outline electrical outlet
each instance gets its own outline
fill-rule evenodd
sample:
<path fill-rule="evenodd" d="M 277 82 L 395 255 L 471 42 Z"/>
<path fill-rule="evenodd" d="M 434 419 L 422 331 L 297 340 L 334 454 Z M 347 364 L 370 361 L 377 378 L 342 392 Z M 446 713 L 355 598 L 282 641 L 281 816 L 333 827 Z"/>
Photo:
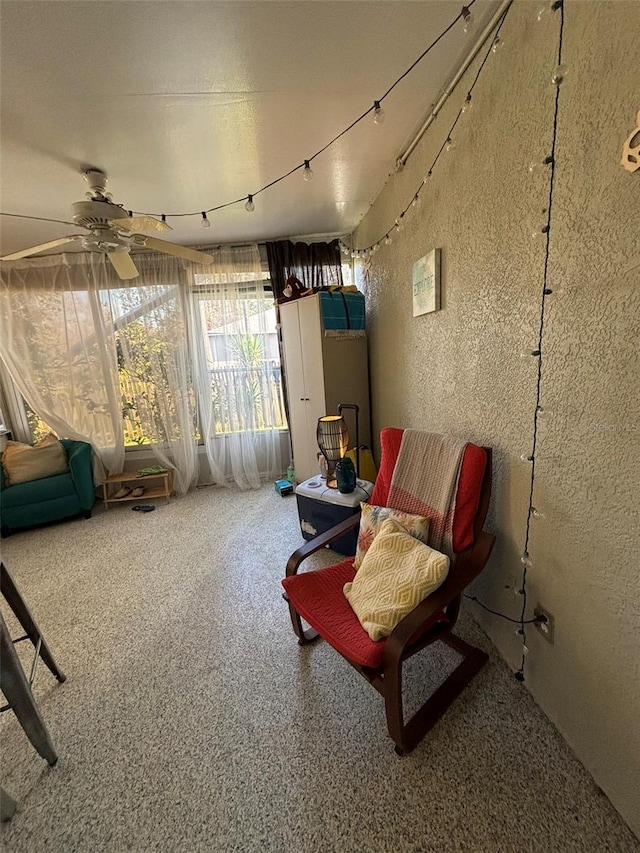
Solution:
<path fill-rule="evenodd" d="M 539 618 L 539 621 L 534 623 L 536 629 L 549 643 L 553 644 L 554 638 L 555 621 L 553 616 L 539 604 L 534 608 L 534 618 Z"/>

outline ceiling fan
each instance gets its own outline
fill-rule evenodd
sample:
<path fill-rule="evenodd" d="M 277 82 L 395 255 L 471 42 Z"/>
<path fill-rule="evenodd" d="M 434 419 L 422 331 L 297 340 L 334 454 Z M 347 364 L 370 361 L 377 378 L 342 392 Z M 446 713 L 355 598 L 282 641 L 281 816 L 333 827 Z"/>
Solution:
<path fill-rule="evenodd" d="M 25 258 L 68 243 L 80 242 L 84 249 L 105 254 L 119 278 L 124 280 L 136 278 L 139 274 L 129 251 L 134 248 L 147 248 L 203 264 L 212 263 L 213 259 L 209 254 L 140 233 L 149 231 L 160 232 L 172 230 L 165 222 L 150 216 L 130 216 L 122 206 L 113 202 L 111 193 L 106 192 L 107 175 L 98 169 L 89 169 L 81 172 L 90 189 L 85 200 L 73 204 L 73 222 L 67 223 L 87 229 L 88 235 L 78 234 L 66 236 L 1 257 L 0 262 Z"/>

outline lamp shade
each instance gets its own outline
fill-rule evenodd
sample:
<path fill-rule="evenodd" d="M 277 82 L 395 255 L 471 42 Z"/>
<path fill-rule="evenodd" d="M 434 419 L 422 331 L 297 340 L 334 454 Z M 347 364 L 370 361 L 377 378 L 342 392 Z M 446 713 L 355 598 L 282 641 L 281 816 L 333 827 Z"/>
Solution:
<path fill-rule="evenodd" d="M 348 446 L 349 437 L 347 428 L 344 418 L 339 415 L 328 415 L 323 417 L 319 418 L 317 426 L 317 442 L 330 467 L 333 468 L 338 461 L 345 456 Z"/>

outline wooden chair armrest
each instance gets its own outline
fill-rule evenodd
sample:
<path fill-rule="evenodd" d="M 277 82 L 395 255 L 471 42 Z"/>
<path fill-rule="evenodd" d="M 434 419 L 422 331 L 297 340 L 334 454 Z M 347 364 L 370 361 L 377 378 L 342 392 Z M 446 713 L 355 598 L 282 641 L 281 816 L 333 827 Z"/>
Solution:
<path fill-rule="evenodd" d="M 286 572 L 287 577 L 295 575 L 301 563 L 309 556 L 344 535 L 355 527 L 359 525 L 360 519 L 360 511 L 352 516 L 335 526 L 313 538 L 294 552 L 290 557 L 287 563 Z"/>
<path fill-rule="evenodd" d="M 397 661 L 401 658 L 407 645 L 421 627 L 431 618 L 435 616 L 453 602 L 482 571 L 489 557 L 496 537 L 485 532 L 481 532 L 472 549 L 459 555 L 444 583 L 401 620 L 386 641 L 383 657 L 385 664 Z"/>

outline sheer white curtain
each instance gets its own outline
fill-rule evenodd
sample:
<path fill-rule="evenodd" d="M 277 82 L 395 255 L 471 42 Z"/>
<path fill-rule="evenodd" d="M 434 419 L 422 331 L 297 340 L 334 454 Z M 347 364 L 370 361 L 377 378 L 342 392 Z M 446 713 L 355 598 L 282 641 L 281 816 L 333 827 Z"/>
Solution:
<path fill-rule="evenodd" d="M 14 383 L 31 408 L 54 430 L 62 436 L 90 442 L 96 452 L 96 477 L 101 478 L 104 467 L 108 473 L 121 472 L 124 461 L 123 425 L 120 409 L 115 330 L 100 301 L 100 293 L 107 286 L 107 275 L 104 263 L 88 263 L 85 255 L 67 254 L 5 264 L 0 269 L 0 355 Z"/>
<path fill-rule="evenodd" d="M 194 382 L 198 400 L 200 434 L 205 446 L 212 478 L 218 485 L 234 481 L 241 489 L 258 488 L 262 480 L 281 476 L 283 471 L 282 438 L 286 425 L 283 402 L 273 294 L 266 290 L 258 245 L 240 247 L 223 246 L 213 250 L 214 262 L 210 267 L 189 266 L 192 282 L 191 319 L 192 350 L 194 358 Z"/>
<path fill-rule="evenodd" d="M 138 444 L 147 447 L 161 464 L 174 469 L 173 483 L 176 494 L 184 494 L 197 480 L 197 458 L 195 397 L 192 390 L 191 363 L 188 345 L 185 303 L 185 272 L 183 264 L 171 255 L 141 254 L 134 259 L 140 274 L 138 278 L 125 282 L 119 281 L 101 294 L 115 328 L 121 401 L 121 416 L 124 420 L 126 445 Z"/>
<path fill-rule="evenodd" d="M 184 298 L 185 270 L 173 257 L 136 255 L 140 276 L 126 283 L 118 279 L 104 256 L 92 253 L 67 254 L 13 263 L 0 269 L 0 355 L 17 387 L 32 409 L 60 435 L 90 441 L 108 474 L 123 471 L 125 445 L 145 445 L 162 464 L 174 469 L 174 489 L 181 495 L 195 482 L 197 471 L 194 398 L 191 383 Z"/>

